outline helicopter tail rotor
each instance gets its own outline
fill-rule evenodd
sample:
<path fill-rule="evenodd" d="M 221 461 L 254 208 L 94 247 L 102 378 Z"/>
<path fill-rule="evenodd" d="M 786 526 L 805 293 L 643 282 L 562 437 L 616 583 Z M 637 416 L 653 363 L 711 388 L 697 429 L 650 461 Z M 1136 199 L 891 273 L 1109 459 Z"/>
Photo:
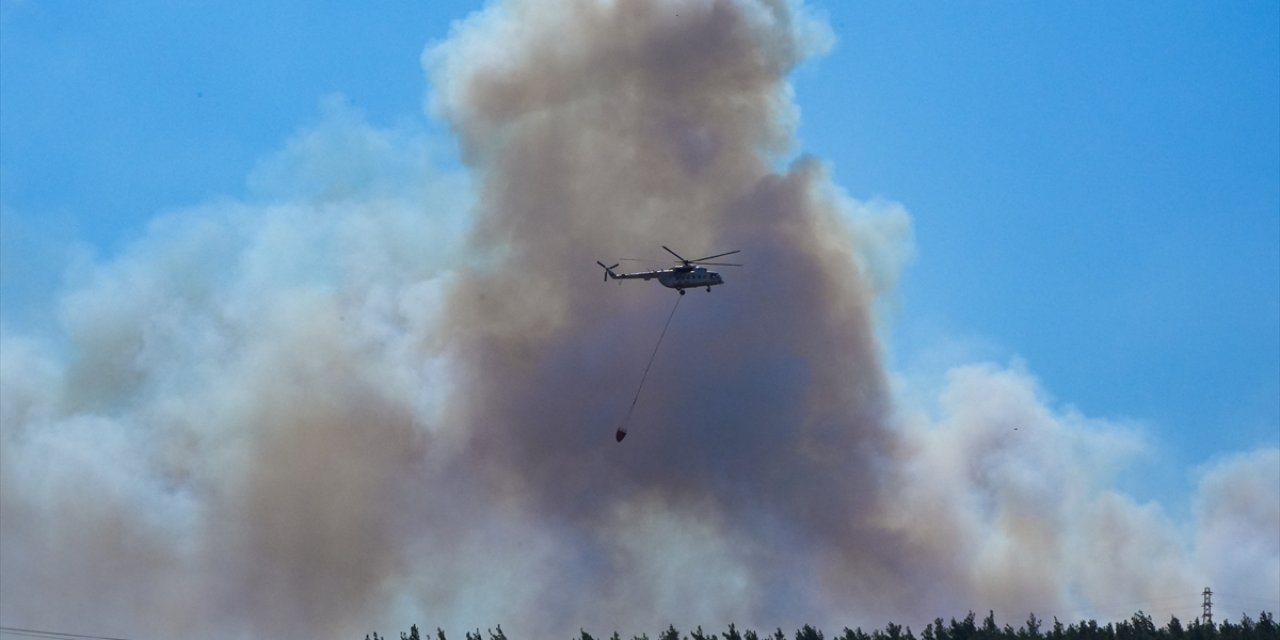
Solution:
<path fill-rule="evenodd" d="M 601 266 L 605 270 L 604 277 L 604 281 L 607 282 L 611 277 L 616 278 L 616 274 L 613 273 L 612 269 L 619 267 L 619 263 L 615 263 L 615 264 L 611 266 L 607 266 L 603 263 L 597 260 L 597 264 Z"/>

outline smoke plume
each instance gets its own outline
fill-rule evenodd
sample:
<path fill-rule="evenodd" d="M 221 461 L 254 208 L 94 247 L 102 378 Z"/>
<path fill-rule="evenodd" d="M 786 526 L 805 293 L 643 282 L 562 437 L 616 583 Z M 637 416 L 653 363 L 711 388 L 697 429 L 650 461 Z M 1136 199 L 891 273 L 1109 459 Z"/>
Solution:
<path fill-rule="evenodd" d="M 58 297 L 57 328 L 49 335 L 5 327 L 0 341 L 0 618 L 5 624 L 140 637 L 350 637 L 416 623 L 453 631 L 501 625 L 513 637 L 568 637 L 579 630 L 651 634 L 667 625 L 748 628 L 911 624 L 993 608 L 1001 618 L 1130 614 L 1136 608 L 1188 618 L 1197 611 L 1146 605 L 1222 583 L 1280 600 L 1280 451 L 1268 449 L 1217 460 L 1202 469 L 1188 523 L 1113 488 L 1115 475 L 1150 448 L 1141 429 L 1055 408 L 1022 365 L 975 364 L 952 369 L 928 406 L 915 406 L 886 369 L 877 312 L 911 253 L 911 219 L 900 204 L 857 201 L 832 183 L 820 159 L 791 156 L 797 114 L 786 78 L 792 69 L 830 44 L 826 28 L 799 5 L 781 0 L 511 1 L 473 14 L 423 55 L 434 113 L 457 134 L 466 176 L 435 168 L 427 139 L 412 130 L 375 128 L 339 98 L 250 176 L 252 197 L 165 214 L 121 255 L 76 266 Z M 675 294 L 652 283 L 600 284 L 595 259 L 663 256 L 662 244 L 693 257 L 741 248 L 742 266 L 711 294 L 691 289 L 678 309 L 622 444 L 612 439 Z"/>

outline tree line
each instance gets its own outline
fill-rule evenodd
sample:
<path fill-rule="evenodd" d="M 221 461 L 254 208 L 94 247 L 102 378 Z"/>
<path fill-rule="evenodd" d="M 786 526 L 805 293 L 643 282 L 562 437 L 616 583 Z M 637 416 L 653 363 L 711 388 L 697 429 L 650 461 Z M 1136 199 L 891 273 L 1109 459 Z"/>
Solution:
<path fill-rule="evenodd" d="M 1127 620 L 1100 624 L 1094 620 L 1065 624 L 1055 618 L 1049 624 L 1032 614 L 1018 629 L 1007 624 L 998 626 L 992 611 L 979 623 L 973 611 L 960 621 L 952 618 L 948 623 L 939 618 L 928 624 L 917 634 L 907 627 L 893 623 L 869 632 L 845 627 L 840 634 L 830 636 L 830 640 L 1280 640 L 1280 629 L 1271 613 L 1263 611 L 1255 621 L 1246 614 L 1236 622 L 1204 623 L 1198 617 L 1186 625 L 1174 616 L 1163 626 L 1157 626 L 1150 615 L 1139 611 Z M 780 627 L 771 633 L 759 634 L 752 630 L 739 630 L 731 623 L 725 632 L 704 632 L 701 626 L 685 634 L 670 625 L 653 640 L 827 640 L 828 636 L 810 625 L 805 625 L 789 637 Z M 464 640 L 508 640 L 500 625 L 482 635 L 479 630 L 465 633 Z M 415 624 L 408 633 L 400 633 L 400 640 L 433 640 L 432 635 L 423 636 Z M 598 640 L 584 629 L 573 640 Z M 366 635 L 365 640 L 391 640 L 376 633 Z M 444 631 L 437 628 L 434 640 L 448 640 Z M 610 637 L 599 640 L 623 640 L 616 631 Z M 633 636 L 632 640 L 651 640 L 647 634 Z"/>

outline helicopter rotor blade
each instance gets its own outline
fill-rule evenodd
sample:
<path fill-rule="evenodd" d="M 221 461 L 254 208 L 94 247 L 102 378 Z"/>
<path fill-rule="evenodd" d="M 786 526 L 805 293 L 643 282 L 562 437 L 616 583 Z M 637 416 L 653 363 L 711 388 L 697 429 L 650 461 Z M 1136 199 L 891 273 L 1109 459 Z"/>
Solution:
<path fill-rule="evenodd" d="M 740 252 L 742 250 L 734 250 L 732 251 L 723 253 L 704 257 L 692 260 L 687 262 L 703 263 L 703 261 L 725 256 L 735 254 Z"/>
<path fill-rule="evenodd" d="M 665 245 L 664 244 L 662 248 L 673 255 L 685 264 L 689 264 L 691 262 L 685 259 Z"/>
<path fill-rule="evenodd" d="M 700 261 L 696 264 L 702 265 L 721 266 L 740 267 L 744 266 L 743 264 L 733 263 L 706 262 L 705 262 Z"/>

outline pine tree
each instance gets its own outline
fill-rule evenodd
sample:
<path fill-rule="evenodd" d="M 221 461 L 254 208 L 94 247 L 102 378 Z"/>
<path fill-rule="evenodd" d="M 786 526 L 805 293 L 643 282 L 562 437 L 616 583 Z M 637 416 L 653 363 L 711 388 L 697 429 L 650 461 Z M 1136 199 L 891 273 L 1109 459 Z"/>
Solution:
<path fill-rule="evenodd" d="M 795 636 L 795 640 L 824 640 L 823 634 L 809 624 L 805 624 L 802 629 L 798 630 Z"/>
<path fill-rule="evenodd" d="M 1017 636 L 1020 640 L 1030 640 L 1042 638 L 1040 631 L 1041 621 L 1035 615 L 1033 611 L 1025 622 L 1023 628 L 1018 631 Z"/>
<path fill-rule="evenodd" d="M 1016 629 L 1007 624 L 999 627 L 991 610 L 979 626 L 972 611 L 961 621 L 952 618 L 948 624 L 938 617 L 922 629 L 921 640 L 1280 640 L 1280 628 L 1271 612 L 1262 611 L 1256 620 L 1244 613 L 1237 622 L 1225 618 L 1216 624 L 1207 624 L 1197 617 L 1186 625 L 1173 615 L 1164 627 L 1157 627 L 1151 617 L 1140 609 L 1128 619 L 1100 625 L 1095 619 L 1065 625 L 1055 616 L 1051 629 L 1046 633 L 1041 630 L 1043 623 L 1033 612 L 1021 627 Z M 671 625 L 659 635 L 657 640 L 762 640 L 754 630 L 741 631 L 731 622 L 727 631 L 720 634 L 704 632 L 700 625 L 690 636 L 683 636 Z M 847 626 L 834 640 L 916 640 L 910 628 L 890 621 L 883 629 L 876 629 L 869 634 L 860 628 L 851 630 Z M 794 633 L 795 640 L 824 640 L 824 632 L 806 623 Z M 502 626 L 487 630 L 488 640 L 508 640 Z M 408 633 L 399 633 L 400 640 L 421 640 L 419 628 L 414 624 Z M 774 633 L 764 636 L 764 640 L 789 640 L 782 629 L 778 627 Z M 464 632 L 466 640 L 483 640 L 480 630 Z M 365 640 L 388 640 L 376 632 L 365 635 Z M 577 640 L 596 640 L 582 628 Z M 434 640 L 447 640 L 443 629 L 437 628 Z M 634 636 L 632 640 L 649 640 L 647 635 Z M 615 630 L 609 640 L 622 640 Z"/>

